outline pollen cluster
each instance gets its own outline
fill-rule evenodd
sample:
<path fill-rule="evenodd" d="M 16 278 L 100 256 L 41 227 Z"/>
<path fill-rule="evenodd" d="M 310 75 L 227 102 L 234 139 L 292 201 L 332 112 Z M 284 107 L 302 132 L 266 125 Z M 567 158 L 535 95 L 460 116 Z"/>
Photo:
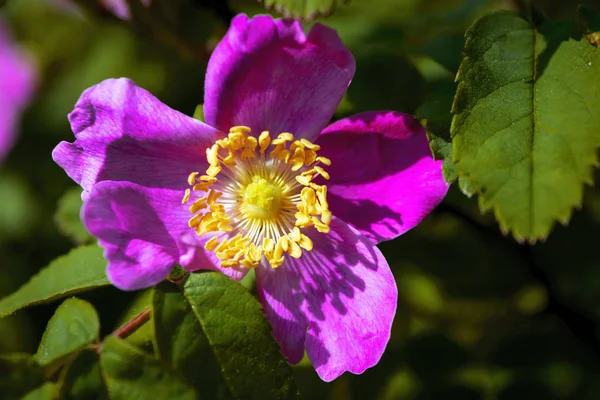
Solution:
<path fill-rule="evenodd" d="M 317 154 L 320 147 L 305 139 L 295 140 L 292 133 L 281 133 L 272 140 L 269 131 L 263 131 L 257 138 L 250 135 L 251 129 L 242 125 L 231 128 L 227 137 L 216 141 L 214 145 L 206 150 L 206 156 L 209 166 L 205 173 L 194 172 L 189 175 L 188 182 L 192 188 L 186 190 L 183 200 L 184 205 L 193 199 L 189 210 L 193 214 L 188 224 L 199 236 L 211 235 L 204 247 L 220 258 L 222 267 L 242 266 L 252 268 L 257 267 L 264 257 L 272 268 L 282 265 L 286 254 L 297 259 L 302 256 L 303 251 L 312 251 L 313 245 L 312 240 L 303 233 L 303 229 L 314 227 L 318 232 L 328 233 L 332 215 L 327 204 L 327 187 L 313 182 L 318 175 L 328 181 L 329 175 L 321 166 L 330 166 L 330 160 Z"/>

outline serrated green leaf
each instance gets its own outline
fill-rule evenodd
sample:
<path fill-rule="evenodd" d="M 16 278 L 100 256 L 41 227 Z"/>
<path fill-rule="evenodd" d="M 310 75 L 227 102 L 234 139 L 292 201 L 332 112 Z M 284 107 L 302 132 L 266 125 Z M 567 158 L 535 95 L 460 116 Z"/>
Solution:
<path fill-rule="evenodd" d="M 312 20 L 319 15 L 328 16 L 332 14 L 336 6 L 341 1 L 335 0 L 257 0 L 262 3 L 263 3 L 268 10 L 274 9 L 280 14 L 287 18 L 296 18 L 308 21 Z M 350 0 L 342 0 L 341 3 L 348 3 Z"/>
<path fill-rule="evenodd" d="M 206 336 L 214 354 L 221 367 L 224 378 L 233 398 L 282 399 L 297 398 L 297 389 L 294 381 L 292 369 L 281 354 L 279 346 L 273 339 L 271 327 L 263 315 L 261 306 L 253 296 L 241 285 L 222 274 L 211 272 L 190 274 L 184 285 L 183 292 Z"/>
<path fill-rule="evenodd" d="M 58 205 L 56 212 L 54 216 L 54 220 L 60 232 L 64 235 L 70 238 L 77 244 L 91 243 L 94 239 L 93 237 L 84 227 L 80 217 L 80 212 L 82 204 L 81 195 L 81 188 L 75 187 L 66 191 L 60 199 Z"/>
<path fill-rule="evenodd" d="M 42 384 L 44 380 L 42 369 L 30 354 L 8 354 L 0 356 L 0 392 L 3 398 L 19 398 L 34 388 Z"/>
<path fill-rule="evenodd" d="M 454 118 L 452 123 L 453 155 L 459 174 L 467 177 L 470 185 L 480 194 L 479 203 L 482 210 L 493 210 L 503 232 L 511 231 L 516 239 L 533 241 L 546 238 L 556 220 L 566 224 L 571 216 L 573 207 L 581 205 L 584 184 L 591 184 L 593 168 L 597 163 L 596 149 L 600 144 L 600 113 L 596 112 L 600 94 L 600 52 L 577 32 L 573 22 L 546 22 L 538 30 L 513 12 L 500 12 L 480 18 L 468 31 L 463 60 L 457 78 L 459 85 L 453 107 Z"/>
<path fill-rule="evenodd" d="M 233 398 L 221 372 L 221 367 L 216 358 L 197 318 L 181 291 L 173 283 L 163 282 L 154 288 L 153 299 L 153 317 L 155 336 L 155 353 L 159 355 L 160 359 L 182 374 L 188 383 L 192 385 L 203 398 L 216 400 Z"/>
<path fill-rule="evenodd" d="M 36 389 L 26 394 L 21 400 L 54 400 L 57 398 L 58 392 L 57 386 L 54 383 L 48 382 Z"/>
<path fill-rule="evenodd" d="M 182 381 L 174 372 L 150 355 L 143 352 L 125 341 L 114 336 L 108 336 L 103 342 L 100 360 L 101 371 L 111 400 L 137 400 L 158 399 L 181 400 L 196 400 L 196 395 L 193 389 Z"/>
<path fill-rule="evenodd" d="M 95 351 L 88 350 L 84 350 L 63 370 L 61 378 L 60 399 L 69 400 L 104 400 L 108 399 L 108 395 L 102 381 L 99 364 L 99 358 Z"/>
<path fill-rule="evenodd" d="M 64 301 L 58 308 L 48 323 L 35 356 L 37 361 L 42 365 L 48 364 L 63 357 L 79 350 L 98 339 L 100 327 L 98 315 L 93 306 L 87 302 L 76 298 L 71 298 Z"/>
<path fill-rule="evenodd" d="M 77 293 L 110 284 L 105 274 L 106 262 L 103 256 L 101 248 L 96 245 L 78 247 L 67 254 L 56 259 L 34 276 L 24 285 L 15 292 L 0 301 L 0 317 L 10 314 L 21 308 L 32 305 L 51 301 Z"/>

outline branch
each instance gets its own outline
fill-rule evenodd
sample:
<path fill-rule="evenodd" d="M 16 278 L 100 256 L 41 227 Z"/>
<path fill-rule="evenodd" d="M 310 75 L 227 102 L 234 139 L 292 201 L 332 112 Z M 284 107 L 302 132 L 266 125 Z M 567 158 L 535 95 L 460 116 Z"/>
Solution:
<path fill-rule="evenodd" d="M 149 321 L 150 317 L 150 307 L 147 308 L 120 327 L 113 332 L 111 335 L 119 337 L 123 339 L 129 336 L 142 326 Z"/>

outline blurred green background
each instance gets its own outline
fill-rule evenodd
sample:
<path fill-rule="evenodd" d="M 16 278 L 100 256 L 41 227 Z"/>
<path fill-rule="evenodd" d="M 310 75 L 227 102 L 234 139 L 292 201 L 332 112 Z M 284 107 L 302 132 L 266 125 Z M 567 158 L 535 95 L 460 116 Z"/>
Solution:
<path fill-rule="evenodd" d="M 600 399 L 600 341 L 598 336 L 600 303 L 600 256 L 596 247 L 600 232 L 600 190 L 587 188 L 585 203 L 567 227 L 557 227 L 546 243 L 527 247 L 501 235 L 492 217 L 479 215 L 475 199 L 467 199 L 454 185 L 444 203 L 417 228 L 397 239 L 381 245 L 393 269 L 399 288 L 399 305 L 391 340 L 381 363 L 360 376 L 347 374 L 330 384 L 323 383 L 307 362 L 295 367 L 298 386 L 305 399 Z M 174 108 L 192 116 L 196 105 L 202 103 L 205 67 L 212 48 L 226 31 L 231 13 L 261 14 L 265 9 L 254 0 L 206 1 L 155 1 L 149 10 L 134 8 L 132 21 L 123 21 L 97 9 L 93 1 L 79 1 L 81 7 L 64 7 L 69 1 L 31 0 L 5 0 L 0 12 L 23 47 L 32 54 L 38 65 L 40 83 L 35 99 L 23 117 L 18 142 L 0 168 L 0 297 L 12 292 L 50 261 L 78 244 L 93 240 L 78 223 L 79 189 L 51 159 L 51 151 L 59 141 L 73 138 L 66 116 L 83 90 L 108 77 L 128 77 Z M 354 0 L 348 5 L 339 4 L 331 17 L 318 20 L 336 29 L 357 60 L 357 74 L 335 118 L 373 109 L 392 109 L 419 115 L 421 107 L 437 104 L 449 113 L 454 88 L 453 79 L 459 64 L 464 32 L 477 17 L 492 10 L 518 7 L 518 1 L 452 0 Z M 0 321 L 0 352 L 34 352 L 44 329 L 57 304 L 32 307 Z M 148 300 L 137 293 L 125 293 L 109 287 L 82 295 L 99 309 L 103 333 L 110 333 L 131 310 Z M 571 17 L 577 3 L 563 0 L 536 1 L 540 10 L 552 18 Z M 128 338 L 143 346 L 146 339 L 142 333 Z"/>

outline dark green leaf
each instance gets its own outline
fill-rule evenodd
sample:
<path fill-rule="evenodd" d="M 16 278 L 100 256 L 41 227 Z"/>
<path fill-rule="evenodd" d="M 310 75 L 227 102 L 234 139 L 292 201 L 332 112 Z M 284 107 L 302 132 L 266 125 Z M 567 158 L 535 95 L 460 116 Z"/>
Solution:
<path fill-rule="evenodd" d="M 468 31 L 463 60 L 457 78 L 459 85 L 453 107 L 454 116 L 452 124 L 453 155 L 459 174 L 468 177 L 468 183 L 480 194 L 479 201 L 482 210 L 493 210 L 503 232 L 511 231 L 516 239 L 533 241 L 547 237 L 555 221 L 568 223 L 573 208 L 581 205 L 584 184 L 591 184 L 593 167 L 597 162 L 596 150 L 600 143 L 600 114 L 596 112 L 600 81 L 600 52 L 576 31 L 574 23 L 546 22 L 538 30 L 516 14 L 509 12 L 499 12 L 479 19 Z"/>
<path fill-rule="evenodd" d="M 196 400 L 196 395 L 193 389 L 183 382 L 179 378 L 174 372 L 150 355 L 143 352 L 125 341 L 114 336 L 108 336 L 104 341 L 100 361 L 101 369 L 111 400 L 142 400 L 155 399 L 184 400 Z"/>
<path fill-rule="evenodd" d="M 110 284 L 105 274 L 106 262 L 102 254 L 102 249 L 96 245 L 78 247 L 67 254 L 56 259 L 34 276 L 24 285 L 15 292 L 0 301 L 0 317 L 7 315 L 21 308 L 32 305 L 51 301 L 87 290 Z"/>
<path fill-rule="evenodd" d="M 328 16 L 332 14 L 339 0 L 257 0 L 262 3 L 263 3 L 268 10 L 275 9 L 278 13 L 290 18 L 297 18 L 309 21 L 320 15 Z M 342 0 L 341 3 L 348 3 L 350 0 Z"/>
<path fill-rule="evenodd" d="M 281 399 L 297 398 L 297 391 L 293 377 L 292 369 L 281 354 L 278 344 L 273 340 L 271 327 L 264 316 L 260 305 L 254 297 L 241 285 L 222 274 L 210 272 L 190 274 L 184 285 L 184 295 L 203 329 L 217 360 L 220 364 L 225 381 L 234 398 Z"/>
<path fill-rule="evenodd" d="M 186 299 L 177 287 L 173 283 L 163 282 L 154 289 L 153 302 L 153 317 L 156 342 L 156 352 L 164 362 L 168 364 L 181 373 L 190 384 L 206 399 L 226 399 L 233 398 L 221 372 L 221 367 L 214 354 L 201 326 Z"/>
<path fill-rule="evenodd" d="M 61 378 L 60 398 L 66 400 L 100 400 L 109 399 L 102 381 L 99 365 L 99 356 L 93 351 L 89 350 L 85 350 L 78 355 L 63 371 L 63 375 Z"/>
<path fill-rule="evenodd" d="M 56 385 L 53 383 L 47 382 L 42 386 L 26 394 L 21 400 L 54 400 L 57 398 L 58 392 Z"/>
<path fill-rule="evenodd" d="M 71 298 L 64 301 L 57 309 L 55 313 L 50 320 L 42 337 L 38 350 L 35 356 L 38 362 L 43 365 L 47 364 L 60 358 L 79 350 L 98 339 L 100 324 L 98 316 L 93 306 L 87 302 L 76 298 Z"/>
<path fill-rule="evenodd" d="M 7 354 L 0 357 L 0 392 L 3 398 L 19 398 L 29 391 L 43 383 L 43 373 L 42 369 L 32 357 L 31 355 L 25 354 Z"/>
<path fill-rule="evenodd" d="M 82 223 L 80 216 L 80 212 L 82 204 L 81 195 L 81 188 L 75 187 L 66 191 L 58 202 L 58 207 L 54 217 L 57 226 L 61 233 L 70 238 L 77 244 L 90 243 L 93 241 L 93 237 L 85 228 Z"/>

